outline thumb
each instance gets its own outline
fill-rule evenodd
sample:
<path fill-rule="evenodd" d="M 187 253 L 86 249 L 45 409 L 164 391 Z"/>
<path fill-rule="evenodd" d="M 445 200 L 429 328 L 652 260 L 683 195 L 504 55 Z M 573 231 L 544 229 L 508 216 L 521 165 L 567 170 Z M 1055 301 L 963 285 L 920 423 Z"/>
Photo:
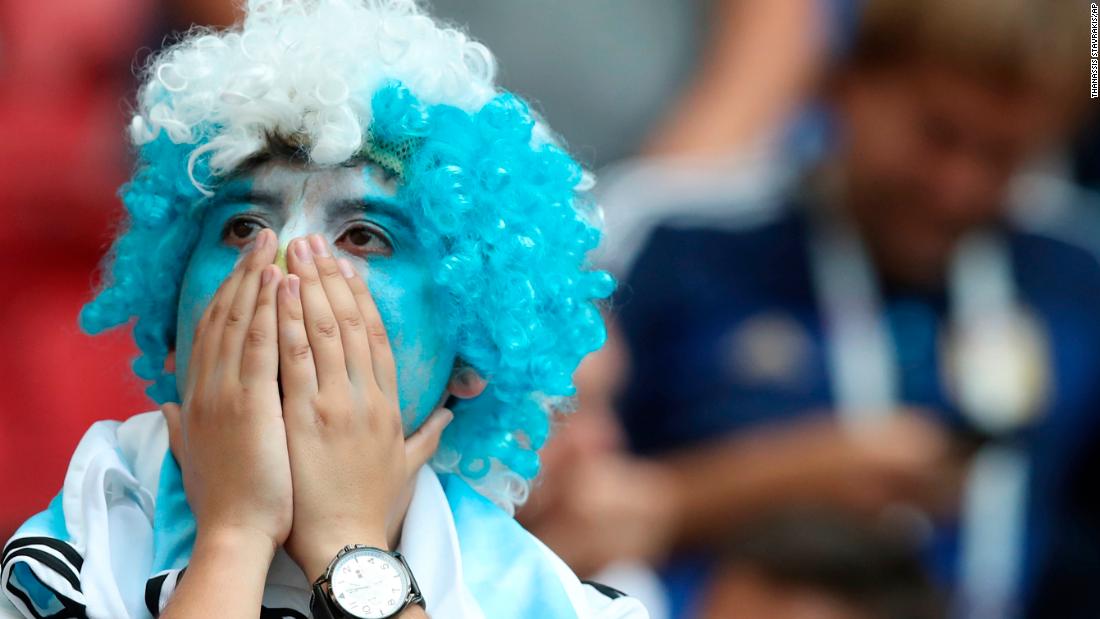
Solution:
<path fill-rule="evenodd" d="M 405 443 L 407 477 L 411 478 L 435 453 L 438 447 L 442 433 L 454 417 L 453 412 L 445 408 L 440 408 L 435 410 L 421 426 L 413 434 L 406 438 Z"/>
<path fill-rule="evenodd" d="M 177 403 L 167 402 L 162 405 L 162 413 L 165 418 L 168 430 L 170 450 L 178 463 L 182 464 L 183 446 L 183 432 L 180 406 Z"/>

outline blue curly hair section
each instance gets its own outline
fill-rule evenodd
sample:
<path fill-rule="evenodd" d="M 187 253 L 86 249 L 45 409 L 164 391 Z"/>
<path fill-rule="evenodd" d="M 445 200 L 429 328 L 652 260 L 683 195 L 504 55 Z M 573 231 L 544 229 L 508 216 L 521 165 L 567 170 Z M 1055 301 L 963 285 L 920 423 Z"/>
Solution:
<path fill-rule="evenodd" d="M 611 294 L 615 283 L 609 274 L 592 268 L 587 257 L 601 238 L 595 206 L 578 188 L 584 169 L 562 149 L 548 140 L 535 140 L 536 120 L 523 101 L 510 93 L 499 94 L 473 114 L 448 105 L 425 105 L 399 83 L 389 83 L 371 96 L 370 138 L 384 142 L 417 144 L 405 165 L 397 199 L 411 212 L 419 242 L 439 256 L 433 280 L 450 317 L 448 329 L 461 361 L 487 378 L 490 386 L 479 397 L 454 404 L 455 419 L 445 431 L 435 465 L 455 471 L 475 484 L 494 472 L 515 475 L 524 484 L 539 472 L 537 452 L 550 434 L 550 412 L 574 394 L 572 375 L 583 356 L 603 345 L 607 333 L 597 303 Z M 81 326 L 91 334 L 133 321 L 133 336 L 142 354 L 133 362 L 136 375 L 152 383 L 147 392 L 158 403 L 178 398 L 173 375 L 164 372 L 164 360 L 174 344 L 179 289 L 201 223 L 201 194 L 186 171 L 189 156 L 200 144 L 174 144 L 163 134 L 140 150 L 137 172 L 122 194 L 127 213 L 127 229 L 116 241 L 107 260 L 104 287 L 81 313 Z M 210 186 L 217 185 L 200 158 L 194 170 L 195 181 Z"/>
<path fill-rule="evenodd" d="M 125 211 L 125 231 L 115 241 L 106 259 L 104 282 L 97 296 L 82 308 L 79 320 L 82 330 L 93 335 L 133 321 L 132 334 L 140 353 L 131 366 L 138 377 L 152 382 L 145 391 L 157 404 L 178 399 L 174 375 L 164 371 L 165 360 L 175 344 L 176 317 L 179 290 L 189 257 L 196 243 L 199 227 L 193 207 L 203 196 L 187 174 L 188 157 L 195 145 L 173 143 L 164 135 L 140 149 L 136 173 L 122 189 L 121 196 Z"/>

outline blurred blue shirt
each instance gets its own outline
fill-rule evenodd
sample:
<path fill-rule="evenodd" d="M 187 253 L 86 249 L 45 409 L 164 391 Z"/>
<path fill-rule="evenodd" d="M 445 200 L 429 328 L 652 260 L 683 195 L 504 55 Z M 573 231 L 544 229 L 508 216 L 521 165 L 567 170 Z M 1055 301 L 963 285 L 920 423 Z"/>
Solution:
<path fill-rule="evenodd" d="M 809 224 L 805 208 L 793 204 L 770 223 L 741 228 L 729 224 L 705 227 L 671 223 L 655 229 L 620 291 L 619 317 L 632 354 L 633 370 L 620 409 L 633 449 L 649 456 L 828 410 L 835 403 L 827 371 L 823 323 L 810 273 Z M 1038 421 L 1020 437 L 1033 461 L 1027 516 L 1028 533 L 1022 594 L 1033 599 L 1039 578 L 1071 558 L 1080 569 L 1063 568 L 1084 585 L 1100 576 L 1100 520 L 1085 488 L 1093 470 L 1088 449 L 1096 447 L 1100 376 L 1100 265 L 1092 254 L 1063 242 L 1022 232 L 1008 232 L 1008 244 L 1019 296 L 1037 315 L 1047 332 L 1052 362 L 1050 395 Z M 944 293 L 919 293 L 886 287 L 881 292 L 898 364 L 902 402 L 933 410 L 947 427 L 966 432 L 967 424 L 943 385 L 938 346 L 947 306 Z M 683 612 L 695 601 L 705 581 L 706 559 L 674 561 L 667 574 L 673 605 Z M 934 572 L 949 585 L 957 568 L 957 546 L 952 526 L 939 530 L 928 556 Z M 1079 589 L 1074 593 L 1080 602 L 1070 602 L 1065 595 L 1047 596 L 1080 610 L 1092 591 Z M 1058 616 L 1100 616 L 1094 609 L 1089 615 L 1064 613 Z"/>

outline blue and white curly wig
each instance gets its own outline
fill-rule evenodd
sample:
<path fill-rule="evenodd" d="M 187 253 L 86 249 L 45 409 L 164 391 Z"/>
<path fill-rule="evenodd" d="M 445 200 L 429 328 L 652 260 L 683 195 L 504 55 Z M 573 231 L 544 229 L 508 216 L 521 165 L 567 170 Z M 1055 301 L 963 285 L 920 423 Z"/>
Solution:
<path fill-rule="evenodd" d="M 224 31 L 196 30 L 153 58 L 147 70 L 130 130 L 138 155 L 137 171 L 121 193 L 128 217 L 106 260 L 103 287 L 81 314 L 81 326 L 91 334 L 131 322 L 140 355 L 132 365 L 138 377 L 152 382 L 147 392 L 157 403 L 178 399 L 174 378 L 163 366 L 174 344 L 178 301 L 183 274 L 198 237 L 204 195 L 278 139 L 300 144 L 314 165 L 340 165 L 360 155 L 372 143 L 416 145 L 403 162 L 398 198 L 412 211 L 420 242 L 439 255 L 434 280 L 452 311 L 448 327 L 461 360 L 490 380 L 481 396 L 458 403 L 433 466 L 459 474 L 506 508 L 523 501 L 538 467 L 537 452 L 549 435 L 551 410 L 565 406 L 573 393 L 572 374 L 583 355 L 602 345 L 606 332 L 596 304 L 614 288 L 610 276 L 591 267 L 587 256 L 600 239 L 598 210 L 588 195 L 590 176 L 560 147 L 523 101 L 495 86 L 495 61 L 485 46 L 425 15 L 412 0 L 248 0 L 243 23 Z"/>

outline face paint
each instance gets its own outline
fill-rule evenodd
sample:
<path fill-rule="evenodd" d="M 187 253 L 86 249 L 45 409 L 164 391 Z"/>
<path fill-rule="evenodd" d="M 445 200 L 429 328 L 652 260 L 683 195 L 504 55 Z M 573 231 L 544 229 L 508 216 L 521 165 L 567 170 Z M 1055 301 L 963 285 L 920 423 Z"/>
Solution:
<path fill-rule="evenodd" d="M 264 226 L 275 230 L 281 246 L 276 260 L 285 271 L 285 249 L 292 239 L 316 232 L 327 238 L 337 257 L 346 257 L 368 283 L 389 336 L 397 369 L 399 401 L 407 434 L 419 426 L 441 400 L 455 362 L 455 345 L 445 337 L 446 316 L 440 305 L 432 277 L 433 257 L 417 241 L 410 212 L 396 200 L 396 187 L 377 167 L 365 164 L 349 167 L 321 168 L 276 161 L 259 165 L 252 173 L 224 183 L 204 207 L 200 235 L 185 272 L 180 295 L 176 339 L 178 384 L 184 386 L 195 326 L 218 287 Z"/>

